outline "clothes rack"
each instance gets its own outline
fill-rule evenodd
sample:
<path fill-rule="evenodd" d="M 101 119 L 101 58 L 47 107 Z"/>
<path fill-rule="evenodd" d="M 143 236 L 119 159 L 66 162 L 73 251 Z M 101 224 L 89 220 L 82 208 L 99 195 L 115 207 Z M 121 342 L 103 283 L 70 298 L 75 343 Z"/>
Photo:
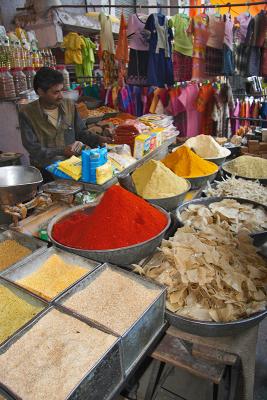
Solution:
<path fill-rule="evenodd" d="M 236 3 L 230 4 L 232 3 L 220 4 L 216 5 L 212 4 L 206 5 L 208 4 L 198 5 L 162 5 L 163 8 L 168 9 L 206 9 L 219 8 L 232 7 L 230 8 L 244 6 L 267 5 L 267 0 L 263 1 L 259 1 L 251 3 L 246 2 L 242 3 Z M 140 5 L 133 6 L 133 5 L 118 4 L 118 5 L 111 4 L 103 5 L 93 5 L 87 4 L 87 7 L 98 8 L 108 7 L 109 8 L 123 8 L 121 9 L 130 8 L 136 8 L 136 9 L 140 7 Z M 53 9 L 64 8 L 84 8 L 86 5 L 60 5 L 56 6 L 49 7 L 49 10 Z M 142 6 L 141 4 L 141 8 L 148 9 L 153 9 L 157 8 L 157 5 L 152 5 Z M 33 7 L 19 7 L 15 9 L 18 11 L 23 11 L 31 9 Z"/>

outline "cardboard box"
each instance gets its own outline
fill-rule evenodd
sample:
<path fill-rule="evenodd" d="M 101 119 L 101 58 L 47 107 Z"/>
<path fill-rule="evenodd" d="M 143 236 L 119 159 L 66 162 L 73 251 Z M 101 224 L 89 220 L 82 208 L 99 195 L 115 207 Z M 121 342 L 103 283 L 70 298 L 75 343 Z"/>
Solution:
<path fill-rule="evenodd" d="M 150 152 L 150 143 L 151 139 L 150 135 L 141 134 L 141 135 L 136 136 L 135 140 L 134 149 L 134 158 L 139 159 L 146 155 Z"/>

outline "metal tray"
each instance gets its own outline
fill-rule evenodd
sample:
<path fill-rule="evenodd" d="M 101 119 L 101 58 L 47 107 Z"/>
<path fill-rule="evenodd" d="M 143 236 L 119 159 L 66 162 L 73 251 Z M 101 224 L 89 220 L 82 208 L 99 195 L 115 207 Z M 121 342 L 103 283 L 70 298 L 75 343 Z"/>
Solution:
<path fill-rule="evenodd" d="M 8 344 L 17 333 L 24 329 L 24 327 L 28 325 L 30 322 L 35 320 L 48 307 L 48 303 L 40 299 L 36 296 L 29 293 L 27 290 L 19 288 L 11 282 L 6 282 L 4 279 L 0 278 L 0 285 L 12 290 L 16 295 L 27 302 L 37 306 L 43 307 L 41 308 L 43 309 L 27 322 L 24 324 L 19 328 L 4 341 L 0 343 L 0 347 L 6 344 Z"/>
<path fill-rule="evenodd" d="M 65 399 L 66 400 L 105 400 L 112 399 L 113 394 L 122 383 L 123 381 L 122 361 L 121 348 L 121 343 L 120 339 L 118 339 L 110 348 L 88 372 L 85 376 L 81 377 L 81 379 Z M 55 307 L 50 307 L 31 323 L 13 337 L 11 341 L 6 345 L 0 347 L 0 355 L 4 353 L 10 346 L 29 331 L 40 319 Z M 22 400 L 18 395 L 14 393 L 1 382 L 0 383 L 0 387 L 6 392 L 11 395 L 14 400 Z M 81 321 L 86 323 L 95 329 L 96 326 L 79 318 Z M 63 312 L 63 310 L 56 307 L 58 311 Z M 76 317 L 65 312 L 73 318 Z"/>
<path fill-rule="evenodd" d="M 93 272 L 64 294 L 55 303 L 65 308 L 64 302 L 75 293 L 90 285 L 90 283 L 106 269 L 109 268 L 132 279 L 145 286 L 149 289 L 153 288 L 157 288 L 161 290 L 159 294 L 152 304 L 148 307 L 135 323 L 121 336 L 123 356 L 123 365 L 126 376 L 143 353 L 144 349 L 154 337 L 157 332 L 161 330 L 164 325 L 164 312 L 165 306 L 166 288 L 155 282 L 149 281 L 137 275 L 108 264 L 104 264 Z M 96 323 L 102 330 L 104 328 L 110 330 L 108 331 L 114 334 L 119 335 L 108 327 L 102 325 L 96 321 L 92 322 Z M 86 321 L 92 321 L 86 317 L 82 315 L 76 310 L 71 309 L 71 311 Z"/>
<path fill-rule="evenodd" d="M 54 300 L 67 290 L 74 285 L 99 266 L 100 264 L 96 262 L 65 251 L 54 247 L 51 247 L 41 254 L 34 254 L 27 259 L 26 261 L 24 260 L 11 267 L 3 273 L 2 277 L 8 281 L 13 283 L 20 287 L 21 286 L 17 280 L 24 278 L 36 271 L 47 261 L 47 259 L 53 255 L 58 255 L 67 263 L 75 265 L 86 268 L 88 271 L 84 276 L 79 279 L 71 285 L 67 287 L 60 293 L 52 299 L 50 301 L 40 295 L 33 292 L 37 297 L 43 298 L 46 301 L 52 302 Z M 30 288 L 27 290 L 31 292 Z"/>
<path fill-rule="evenodd" d="M 38 239 L 24 234 L 19 232 L 7 229 L 7 230 L 0 228 L 0 243 L 6 240 L 14 240 L 25 247 L 26 247 L 32 251 L 32 253 L 24 258 L 13 264 L 8 267 L 0 272 L 0 276 L 2 275 L 4 271 L 8 270 L 10 268 L 23 260 L 27 260 L 34 254 L 38 255 L 45 251 L 47 248 L 47 243 L 44 242 Z"/>

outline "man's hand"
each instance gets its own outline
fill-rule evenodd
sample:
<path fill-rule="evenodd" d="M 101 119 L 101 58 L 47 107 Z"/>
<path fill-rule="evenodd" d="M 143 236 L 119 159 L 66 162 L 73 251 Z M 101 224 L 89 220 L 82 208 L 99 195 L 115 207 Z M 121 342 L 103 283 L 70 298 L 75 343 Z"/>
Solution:
<path fill-rule="evenodd" d="M 110 144 L 108 143 L 113 143 L 113 139 L 110 137 L 103 136 L 99 136 L 99 144 L 102 148 L 106 143 Z"/>
<path fill-rule="evenodd" d="M 83 143 L 79 141 L 76 141 L 72 144 L 67 146 L 64 151 L 64 155 L 67 157 L 70 157 L 74 155 L 80 155 L 82 150 L 83 144 Z"/>

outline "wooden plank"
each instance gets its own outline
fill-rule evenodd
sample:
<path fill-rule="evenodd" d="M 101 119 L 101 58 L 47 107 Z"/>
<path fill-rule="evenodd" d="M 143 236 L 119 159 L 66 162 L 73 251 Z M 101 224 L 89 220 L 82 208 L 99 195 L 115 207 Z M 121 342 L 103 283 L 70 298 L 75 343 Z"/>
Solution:
<path fill-rule="evenodd" d="M 213 363 L 213 364 L 200 360 L 194 357 L 187 351 L 178 338 L 166 334 L 158 346 L 152 354 L 153 358 L 163 362 L 171 364 L 172 366 L 180 368 L 188 371 L 188 372 L 201 378 L 209 380 L 216 384 L 220 384 L 225 368 L 223 365 Z"/>
<path fill-rule="evenodd" d="M 221 364 L 233 366 L 237 361 L 238 360 L 238 356 L 234 354 L 228 353 L 214 348 L 209 346 L 197 344 L 193 344 L 192 353 L 193 356 L 213 362 L 221 363 Z"/>

